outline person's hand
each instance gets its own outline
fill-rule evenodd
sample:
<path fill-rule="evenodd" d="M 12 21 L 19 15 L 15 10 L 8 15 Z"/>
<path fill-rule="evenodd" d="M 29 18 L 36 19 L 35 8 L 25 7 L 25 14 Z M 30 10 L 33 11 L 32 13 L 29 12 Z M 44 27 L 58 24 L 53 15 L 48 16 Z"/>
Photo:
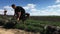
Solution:
<path fill-rule="evenodd" d="M 17 18 L 17 21 L 19 21 L 19 18 Z"/>

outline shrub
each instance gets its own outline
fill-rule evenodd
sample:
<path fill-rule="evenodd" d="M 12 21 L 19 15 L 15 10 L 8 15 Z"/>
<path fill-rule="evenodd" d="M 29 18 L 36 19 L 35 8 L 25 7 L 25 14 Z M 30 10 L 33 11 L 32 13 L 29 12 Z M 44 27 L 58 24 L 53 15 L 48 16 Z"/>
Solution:
<path fill-rule="evenodd" d="M 15 28 L 13 27 L 17 24 L 11 21 L 9 22 L 7 22 L 4 26 L 4 28 L 9 28 L 7 29 L 11 28 Z"/>
<path fill-rule="evenodd" d="M 4 25 L 4 21 L 0 21 L 0 26 Z"/>

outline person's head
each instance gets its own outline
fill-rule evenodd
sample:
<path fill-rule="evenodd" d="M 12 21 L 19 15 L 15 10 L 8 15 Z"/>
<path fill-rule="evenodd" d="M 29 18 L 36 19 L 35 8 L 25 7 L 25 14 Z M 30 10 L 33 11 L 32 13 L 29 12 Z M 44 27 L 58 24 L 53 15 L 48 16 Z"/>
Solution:
<path fill-rule="evenodd" d="M 13 4 L 10 6 L 14 9 L 17 7 L 15 6 L 17 5 Z"/>

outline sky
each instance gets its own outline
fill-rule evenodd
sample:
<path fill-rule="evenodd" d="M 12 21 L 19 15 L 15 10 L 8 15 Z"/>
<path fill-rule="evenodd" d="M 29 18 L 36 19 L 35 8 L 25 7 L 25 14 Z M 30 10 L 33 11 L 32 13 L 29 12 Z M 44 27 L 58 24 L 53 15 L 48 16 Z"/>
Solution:
<path fill-rule="evenodd" d="M 60 16 L 60 0 L 1 0 L 0 3 L 0 14 L 4 14 L 4 10 L 5 8 L 8 12 L 7 11 L 7 15 L 14 15 L 14 11 L 11 6 L 13 4 L 15 4 L 17 6 L 21 6 L 25 9 L 26 13 L 30 13 L 31 16 Z"/>

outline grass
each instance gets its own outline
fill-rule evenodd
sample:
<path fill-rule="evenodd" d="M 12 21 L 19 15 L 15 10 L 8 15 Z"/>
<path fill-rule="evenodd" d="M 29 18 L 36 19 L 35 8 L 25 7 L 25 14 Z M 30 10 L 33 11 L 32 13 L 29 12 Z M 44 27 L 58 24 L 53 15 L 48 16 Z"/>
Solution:
<path fill-rule="evenodd" d="M 58 21 L 59 22 L 49 21 L 44 21 L 32 20 L 28 20 L 27 19 L 26 24 L 37 25 L 35 26 L 40 26 L 40 24 L 49 25 L 53 25 L 60 26 L 60 22 Z"/>
<path fill-rule="evenodd" d="M 49 25 L 60 26 L 60 22 L 56 22 L 50 21 L 43 21 L 31 20 L 26 20 L 25 24 L 17 24 L 16 28 L 21 29 L 23 29 L 29 31 L 39 32 L 43 31 L 43 29 L 45 25 Z"/>

